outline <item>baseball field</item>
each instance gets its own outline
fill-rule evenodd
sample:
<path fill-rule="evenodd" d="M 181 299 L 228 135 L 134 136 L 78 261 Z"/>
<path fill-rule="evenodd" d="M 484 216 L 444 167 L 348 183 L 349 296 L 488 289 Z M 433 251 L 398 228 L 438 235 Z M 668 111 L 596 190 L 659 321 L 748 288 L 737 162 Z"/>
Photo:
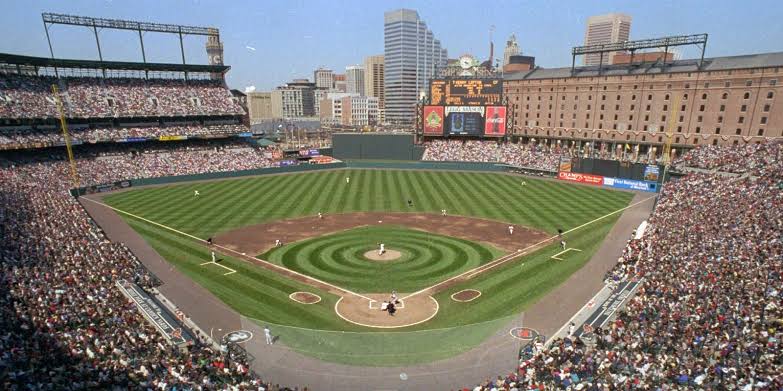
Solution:
<path fill-rule="evenodd" d="M 243 315 L 264 324 L 270 324 L 281 343 L 297 351 L 325 360 L 358 365 L 397 365 L 425 362 L 452 356 L 476 346 L 584 265 L 598 248 L 633 196 L 629 193 L 503 174 L 473 172 L 381 170 L 345 170 L 255 177 L 134 189 L 102 198 L 167 261 Z M 394 317 L 380 308 L 394 290 L 400 300 Z M 563 229 L 566 248 L 562 249 L 557 231 Z M 378 252 L 381 242 L 386 247 L 383 255 Z M 214 249 L 219 262 L 210 261 Z M 206 239 L 213 238 L 214 246 L 207 246 Z"/>

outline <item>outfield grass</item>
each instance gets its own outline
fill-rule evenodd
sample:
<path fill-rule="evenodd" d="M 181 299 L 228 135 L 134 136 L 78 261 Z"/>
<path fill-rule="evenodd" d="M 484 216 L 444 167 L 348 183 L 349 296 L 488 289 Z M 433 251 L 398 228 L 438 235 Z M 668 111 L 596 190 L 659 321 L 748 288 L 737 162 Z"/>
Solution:
<path fill-rule="evenodd" d="M 356 292 L 371 293 L 386 293 L 395 290 L 399 292 L 414 292 L 486 263 L 504 254 L 500 250 L 474 242 L 396 226 L 373 226 L 358 228 L 305 240 L 271 250 L 258 257 L 282 266 Z M 387 249 L 401 251 L 401 257 L 397 260 L 386 262 L 373 261 L 365 258 L 364 253 L 368 251 L 375 252 L 382 241 Z"/>
<path fill-rule="evenodd" d="M 569 246 L 583 251 L 566 253 L 563 261 L 552 260 L 551 256 L 559 252 L 559 246 L 552 245 L 436 295 L 440 308 L 438 315 L 429 322 L 393 332 L 381 332 L 347 323 L 334 314 L 335 296 L 291 280 L 244 261 L 226 257 L 222 264 L 239 271 L 224 277 L 224 271 L 211 265 L 201 266 L 209 257 L 203 245 L 172 232 L 124 215 L 125 220 L 172 264 L 243 315 L 273 324 L 284 343 L 301 352 L 328 360 L 361 365 L 395 365 L 429 361 L 450 356 L 475 346 L 514 315 L 524 310 L 583 266 L 598 248 L 621 213 L 617 213 L 567 235 Z M 245 225 L 309 215 L 358 211 L 408 211 L 438 213 L 447 208 L 449 214 L 488 218 L 555 232 L 559 227 L 568 230 L 625 207 L 634 194 L 544 180 L 497 174 L 461 172 L 355 170 L 335 171 L 258 177 L 236 180 L 184 184 L 133 190 L 107 196 L 104 201 L 116 208 L 202 238 Z M 294 243 L 263 255 L 273 261 L 307 274 L 332 273 L 325 263 L 316 270 L 295 260 L 306 253 L 315 254 L 318 242 L 327 243 L 316 238 Z M 452 238 L 447 243 L 476 251 L 469 263 L 474 266 L 485 262 L 479 247 L 498 257 L 497 250 Z M 323 300 L 315 305 L 298 304 L 288 299 L 290 293 L 303 290 L 319 294 Z M 466 288 L 479 289 L 483 295 L 472 302 L 458 303 L 449 299 L 452 293 Z M 355 276 L 341 282 L 346 286 L 368 291 L 372 288 Z M 367 345 L 366 333 L 335 333 L 334 330 L 371 332 L 374 343 Z M 443 279 L 432 276 L 424 285 L 444 279 L 449 275 L 444 268 Z M 346 244 L 351 250 L 346 253 L 354 256 L 360 248 Z M 475 268 L 466 264 L 453 270 Z M 408 198 L 414 201 L 413 207 L 406 206 Z M 408 235 L 410 230 L 401 230 L 398 235 Z M 199 190 L 201 197 L 193 197 L 194 190 Z M 350 185 L 345 183 L 345 176 L 351 177 Z"/>

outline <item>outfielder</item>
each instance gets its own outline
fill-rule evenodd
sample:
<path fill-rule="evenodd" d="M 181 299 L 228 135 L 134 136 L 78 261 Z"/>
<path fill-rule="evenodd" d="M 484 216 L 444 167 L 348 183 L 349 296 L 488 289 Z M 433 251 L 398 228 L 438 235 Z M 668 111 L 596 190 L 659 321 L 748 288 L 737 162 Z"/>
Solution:
<path fill-rule="evenodd" d="M 195 190 L 194 193 L 194 197 L 196 197 L 200 196 L 200 194 L 198 190 Z"/>
<path fill-rule="evenodd" d="M 346 177 L 345 179 L 347 184 L 349 184 L 350 180 L 350 177 Z"/>

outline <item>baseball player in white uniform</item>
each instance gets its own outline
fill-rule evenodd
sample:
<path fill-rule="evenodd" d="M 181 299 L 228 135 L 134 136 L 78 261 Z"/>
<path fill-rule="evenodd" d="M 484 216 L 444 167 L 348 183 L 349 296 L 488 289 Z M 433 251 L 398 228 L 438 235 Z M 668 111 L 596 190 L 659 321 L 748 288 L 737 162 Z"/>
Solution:
<path fill-rule="evenodd" d="M 345 179 L 347 184 L 349 184 L 350 180 L 350 177 L 346 177 Z"/>
<path fill-rule="evenodd" d="M 198 190 L 195 190 L 194 193 L 194 197 L 196 197 L 200 196 L 200 194 Z"/>
<path fill-rule="evenodd" d="M 509 227 L 508 225 L 508 230 L 510 235 L 513 235 L 514 226 L 510 225 Z"/>
<path fill-rule="evenodd" d="M 384 243 L 380 243 L 379 247 L 379 251 L 378 255 L 383 255 L 385 252 L 385 245 Z"/>
<path fill-rule="evenodd" d="M 213 263 L 217 262 L 216 261 L 216 255 L 214 251 L 211 251 L 211 258 Z"/>
<path fill-rule="evenodd" d="M 266 344 L 270 345 L 273 344 L 273 338 L 269 326 L 265 326 L 264 328 L 264 332 L 266 343 Z"/>

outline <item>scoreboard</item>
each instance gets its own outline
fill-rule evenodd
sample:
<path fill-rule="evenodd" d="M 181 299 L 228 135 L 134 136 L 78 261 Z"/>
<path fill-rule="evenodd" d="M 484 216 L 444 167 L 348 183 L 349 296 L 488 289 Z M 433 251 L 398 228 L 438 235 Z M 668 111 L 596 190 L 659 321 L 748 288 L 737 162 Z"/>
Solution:
<path fill-rule="evenodd" d="M 500 105 L 503 91 L 501 79 L 436 79 L 431 81 L 430 91 L 431 105 L 454 106 L 485 106 Z"/>
<path fill-rule="evenodd" d="M 435 79 L 430 81 L 430 104 L 425 106 L 422 113 L 423 131 L 424 136 L 467 136 L 504 137 L 506 133 L 506 108 L 502 102 L 503 92 L 502 79 Z"/>

